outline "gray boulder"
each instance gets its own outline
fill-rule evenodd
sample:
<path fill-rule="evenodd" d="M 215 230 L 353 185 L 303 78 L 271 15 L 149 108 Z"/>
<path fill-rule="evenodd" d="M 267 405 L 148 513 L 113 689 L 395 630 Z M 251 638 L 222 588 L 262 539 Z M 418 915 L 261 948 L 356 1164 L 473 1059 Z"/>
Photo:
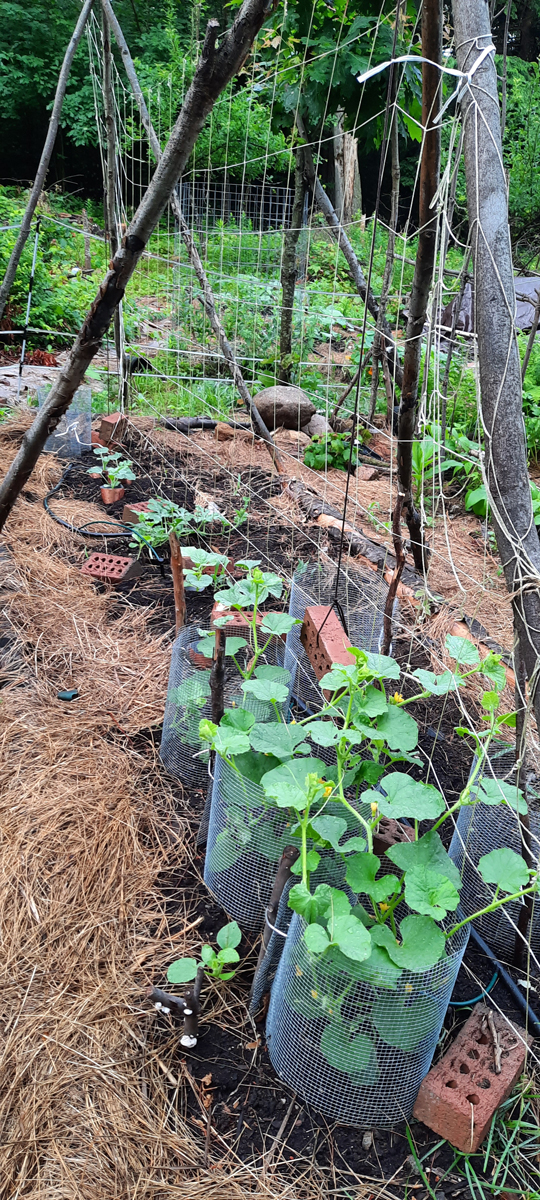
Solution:
<path fill-rule="evenodd" d="M 309 422 L 303 427 L 302 432 L 306 433 L 310 437 L 321 435 L 332 432 L 332 428 L 328 420 L 323 414 L 316 412 L 311 418 Z"/>
<path fill-rule="evenodd" d="M 254 402 L 269 431 L 280 427 L 299 430 L 309 422 L 316 412 L 315 406 L 306 394 L 299 388 L 280 384 L 265 389 L 257 394 L 254 398 Z"/>

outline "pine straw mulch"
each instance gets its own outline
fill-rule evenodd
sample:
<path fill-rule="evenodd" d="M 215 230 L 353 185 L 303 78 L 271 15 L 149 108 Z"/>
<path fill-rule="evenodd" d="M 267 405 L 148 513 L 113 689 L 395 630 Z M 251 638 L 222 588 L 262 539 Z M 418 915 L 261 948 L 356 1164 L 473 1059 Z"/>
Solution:
<path fill-rule="evenodd" d="M 162 718 L 168 672 L 170 641 L 150 635 L 144 610 L 126 607 L 118 618 L 112 594 L 98 593 L 75 565 L 85 557 L 80 540 L 44 516 L 41 500 L 62 471 L 53 456 L 42 456 L 8 521 L 0 557 L 0 581 L 4 612 L 2 627 L 5 671 L 1 696 L 0 833 L 1 986 L 0 1195 L 20 1200 L 233 1200 L 250 1196 L 313 1200 L 344 1194 L 334 1178 L 325 1180 L 314 1162 L 283 1165 L 279 1143 L 256 1166 L 240 1162 L 232 1147 L 214 1131 L 206 1146 L 206 1112 L 201 1097 L 199 1122 L 189 1117 L 187 1095 L 198 1089 L 179 1054 L 176 1032 L 157 1043 L 155 1014 L 143 997 L 150 981 L 162 982 L 170 959 L 197 949 L 197 924 L 189 891 L 178 890 L 174 906 L 159 888 L 160 877 L 173 875 L 181 881 L 189 860 L 189 821 L 181 798 L 137 734 Z M 223 1023 L 233 1021 L 246 1043 L 253 1035 L 241 997 L 212 991 L 205 1016 Z M 1 463 L 5 471 L 33 414 L 21 414 L 0 427 Z M 78 687 L 81 699 L 70 705 L 57 699 L 58 688 Z M 358 1200 L 373 1194 L 373 1185 L 358 1180 L 353 1189 Z M 380 1198 L 392 1194 L 377 1185 Z"/>

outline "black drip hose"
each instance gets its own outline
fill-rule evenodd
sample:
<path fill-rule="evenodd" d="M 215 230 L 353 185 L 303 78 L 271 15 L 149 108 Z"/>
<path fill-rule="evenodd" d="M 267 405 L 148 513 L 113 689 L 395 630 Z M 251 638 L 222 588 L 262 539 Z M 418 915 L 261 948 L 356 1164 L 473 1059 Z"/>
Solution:
<path fill-rule="evenodd" d="M 540 1037 L 540 1020 L 530 1006 L 526 997 L 482 937 L 478 934 L 471 922 L 470 927 L 471 937 L 479 948 L 492 962 L 505 986 L 525 1015 L 528 1029 L 535 1037 Z"/>
<path fill-rule="evenodd" d="M 70 463 L 63 473 L 55 487 L 48 492 L 43 501 L 43 505 L 45 510 L 55 522 L 66 528 L 71 532 L 80 534 L 85 537 L 102 538 L 124 538 L 133 536 L 133 527 L 124 525 L 115 521 L 106 522 L 104 518 L 99 521 L 100 524 L 109 523 L 113 529 L 117 531 L 110 534 L 102 532 L 89 532 L 84 524 L 79 528 L 64 520 L 54 513 L 51 509 L 48 503 L 49 499 L 61 488 L 68 474 L 78 464 Z M 97 520 L 86 524 L 98 524 Z"/>

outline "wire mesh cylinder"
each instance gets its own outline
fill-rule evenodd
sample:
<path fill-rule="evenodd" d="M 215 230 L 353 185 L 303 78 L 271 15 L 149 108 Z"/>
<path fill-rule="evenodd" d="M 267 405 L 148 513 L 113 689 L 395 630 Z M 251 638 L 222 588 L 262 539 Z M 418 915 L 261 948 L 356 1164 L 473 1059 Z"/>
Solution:
<path fill-rule="evenodd" d="M 217 756 L 204 871 L 204 879 L 210 890 L 228 914 L 245 929 L 260 930 L 264 922 L 265 911 L 269 902 L 278 862 L 286 846 L 300 844 L 298 839 L 291 836 L 292 819 L 287 811 L 268 803 L 262 786 L 242 777 L 224 760 Z M 315 878 L 317 883 L 327 883 L 337 887 L 343 887 L 345 870 L 339 858 L 336 862 L 334 854 L 322 851 Z M 336 802 L 325 807 L 326 814 L 343 816 L 347 821 L 349 832 L 362 833 L 355 818 Z M 370 815 L 369 807 L 365 806 L 365 816 Z"/>
<path fill-rule="evenodd" d="M 448 853 L 462 876 L 461 904 L 466 916 L 490 904 L 495 894 L 495 885 L 484 883 L 478 869 L 479 859 L 494 850 L 507 847 L 522 855 L 522 844 L 519 819 L 516 812 L 508 804 L 494 806 L 479 802 L 473 805 L 461 807 Z M 521 906 L 515 901 L 480 917 L 474 921 L 474 927 L 494 951 L 511 958 L 514 950 L 517 924 Z M 515 785 L 514 755 L 513 750 L 490 758 L 485 774 Z M 533 896 L 533 911 L 527 937 L 533 952 L 538 955 L 540 951 L 540 905 L 537 898 Z M 540 846 L 540 814 L 529 806 L 529 813 L 533 861 L 538 862 Z M 471 770 L 477 765 L 475 757 Z"/>
<path fill-rule="evenodd" d="M 204 718 L 211 719 L 210 677 L 212 664 L 197 648 L 201 640 L 201 626 L 186 626 L 177 637 L 173 646 L 160 752 L 160 756 L 168 771 L 189 787 L 201 788 L 205 786 L 208 778 L 208 752 L 200 753 L 202 744 L 198 735 L 199 721 Z M 225 707 L 244 707 L 254 714 L 257 721 L 276 720 L 278 715 L 272 704 L 258 700 L 252 695 L 244 694 L 241 688 L 242 678 L 238 669 L 228 656 L 225 661 L 225 676 L 224 693 Z M 276 651 L 271 643 L 264 661 L 276 666 Z M 286 700 L 276 706 L 282 716 L 287 713 L 289 703 L 290 689 Z M 244 657 L 249 657 L 251 649 L 248 645 Z M 244 626 L 242 636 L 247 636 Z M 234 628 L 234 636 L 240 631 Z"/>
<path fill-rule="evenodd" d="M 349 637 L 352 644 L 361 649 L 379 652 L 383 631 L 384 607 L 388 589 L 386 583 L 369 571 L 364 574 L 349 571 L 340 573 L 337 597 L 346 619 Z M 336 569 L 333 565 L 316 563 L 299 568 L 295 573 L 291 590 L 289 611 L 291 616 L 303 621 L 306 607 L 310 605 L 330 605 L 334 601 Z M 287 634 L 284 664 L 293 676 L 292 695 L 309 709 L 316 711 L 320 708 L 323 700 L 315 674 L 300 640 L 301 625 L 297 625 Z M 398 609 L 394 604 L 394 615 Z"/>
<path fill-rule="evenodd" d="M 79 457 L 84 449 L 88 449 L 91 442 L 91 389 L 87 386 L 81 386 L 76 391 L 67 412 L 63 415 L 53 434 L 47 439 L 44 448 L 45 452 L 54 452 L 66 458 Z M 41 408 L 46 401 L 50 387 L 37 389 L 38 406 Z"/>
<path fill-rule="evenodd" d="M 387 1127 L 411 1115 L 421 1081 L 429 1069 L 468 938 L 467 928 L 460 930 L 447 944 L 447 956 L 424 973 L 368 968 L 365 963 L 354 963 L 338 952 L 321 960 L 309 953 L 303 937 L 306 922 L 295 913 L 272 988 L 266 1031 L 271 1061 L 278 1074 L 300 1096 L 330 1118 L 361 1127 Z"/>

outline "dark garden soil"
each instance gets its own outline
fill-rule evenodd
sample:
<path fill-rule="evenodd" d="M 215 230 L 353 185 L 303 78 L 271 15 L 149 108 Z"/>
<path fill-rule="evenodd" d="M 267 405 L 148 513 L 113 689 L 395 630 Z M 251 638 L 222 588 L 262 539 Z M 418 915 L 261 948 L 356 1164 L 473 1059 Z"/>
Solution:
<path fill-rule="evenodd" d="M 233 999 L 231 1013 L 221 1009 L 219 1023 L 202 1020 L 198 1045 L 193 1052 L 177 1051 L 177 1071 L 188 1079 L 187 1118 L 200 1128 L 207 1128 L 200 1098 L 211 1096 L 211 1138 L 250 1165 L 261 1166 L 263 1154 L 279 1153 L 281 1164 L 312 1162 L 352 1184 L 372 1178 L 374 1199 L 385 1181 L 389 1188 L 385 1195 L 458 1200 L 473 1194 L 455 1166 L 453 1149 L 419 1123 L 411 1120 L 409 1129 L 426 1175 L 423 1179 L 414 1164 L 404 1122 L 391 1131 L 364 1131 L 330 1122 L 296 1098 L 274 1073 L 264 1041 L 264 1011 L 250 1025 L 245 1007 L 258 950 L 255 939 L 243 939 L 243 967 L 230 990 Z M 260 557 L 275 570 L 289 576 L 299 561 L 316 558 L 318 530 L 312 525 L 306 534 L 279 520 L 264 503 L 281 489 L 269 471 L 242 471 L 234 485 L 229 472 L 218 469 L 210 474 L 138 440 L 125 448 L 139 476 L 125 496 L 132 503 L 155 496 L 166 497 L 191 510 L 200 491 L 211 497 L 231 521 L 244 495 L 251 494 L 250 518 L 243 527 L 209 535 L 198 544 L 213 547 L 233 557 Z M 444 696 L 416 706 L 414 714 L 420 725 L 419 750 L 429 770 L 411 769 L 439 786 L 451 804 L 467 781 L 473 749 L 453 732 L 463 716 L 453 696 Z M 213 900 L 202 880 L 204 849 L 196 846 L 196 835 L 205 798 L 202 793 L 178 789 L 178 814 L 191 830 L 193 850 L 189 872 L 161 880 L 169 916 L 185 912 L 188 899 L 190 916 L 202 918 L 197 931 L 210 941 L 224 921 L 224 913 Z M 115 610 L 119 614 L 129 605 L 151 607 L 153 631 L 173 634 L 174 608 L 170 570 L 166 561 L 156 567 L 146 560 L 142 578 L 118 586 Z M 452 998 L 460 1002 L 479 997 L 480 986 L 492 980 L 492 964 L 470 944 Z M 96 461 L 89 452 L 70 472 L 60 496 L 100 503 L 95 481 L 85 472 Z M 394 654 L 403 667 L 431 667 L 429 648 L 404 630 L 395 637 Z M 211 589 L 201 595 L 187 593 L 187 622 L 199 624 L 209 620 Z M 512 1021 L 523 1025 L 523 1014 L 499 981 L 490 994 Z M 440 1053 L 470 1013 L 468 1006 L 449 1008 L 440 1047 Z M 135 739 L 140 755 L 148 755 L 149 769 L 155 769 L 155 750 L 161 731 L 154 730 Z M 177 1036 L 173 1018 L 156 1014 L 155 1048 Z M 109 552 L 129 553 L 126 541 L 108 541 Z M 121 520 L 124 500 L 106 510 L 113 519 Z M 472 1160 L 481 1179 L 483 1154 Z M 103 549 L 103 539 L 96 541 L 89 549 Z"/>

